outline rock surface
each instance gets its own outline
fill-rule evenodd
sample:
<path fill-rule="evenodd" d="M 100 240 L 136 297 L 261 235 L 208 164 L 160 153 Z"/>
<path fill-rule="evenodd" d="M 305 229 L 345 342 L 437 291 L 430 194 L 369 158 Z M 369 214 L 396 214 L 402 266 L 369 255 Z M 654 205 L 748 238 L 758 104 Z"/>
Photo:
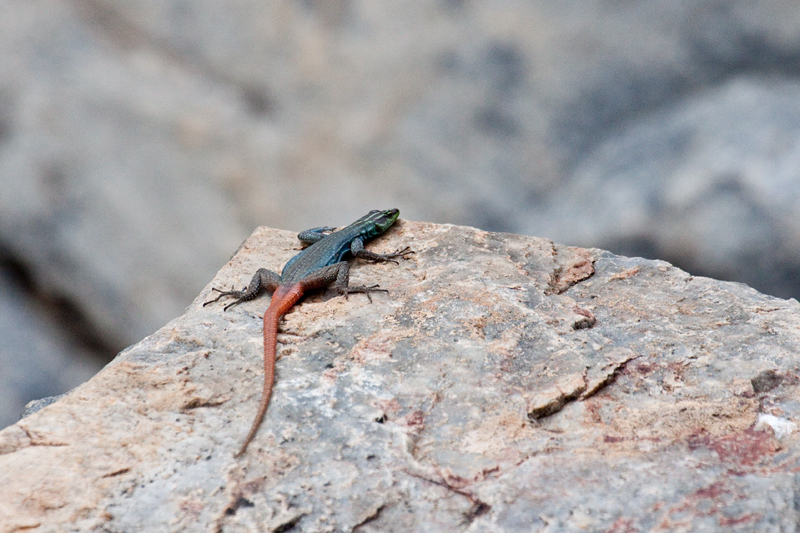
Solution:
<path fill-rule="evenodd" d="M 744 285 L 691 276 L 665 262 L 617 256 L 601 250 L 564 247 L 547 240 L 462 227 L 402 221 L 370 248 L 386 252 L 409 243 L 417 253 L 399 264 L 357 265 L 352 274 L 355 283 L 378 283 L 391 292 L 369 303 L 355 295 L 345 300 L 329 290 L 308 297 L 285 317 L 281 327 L 277 387 L 263 426 L 242 460 L 232 459 L 255 414 L 261 387 L 261 320 L 268 299 L 261 298 L 225 312 L 217 305 L 202 307 L 212 287 L 243 286 L 257 267 L 279 268 L 298 248 L 293 233 L 259 228 L 181 316 L 121 354 L 97 376 L 67 396 L 0 432 L 0 532 L 39 527 L 38 531 L 347 531 L 770 530 L 795 531 L 800 520 L 797 502 L 800 450 L 795 425 L 800 418 L 800 304 L 763 295 Z"/>
<path fill-rule="evenodd" d="M 22 292 L 50 328 L 19 328 L 20 321 L 0 319 L 0 338 L 26 335 L 21 344 L 33 346 L 49 332 L 48 344 L 71 345 L 62 337 L 91 338 L 106 359 L 178 315 L 255 225 L 296 229 L 348 223 L 372 208 L 399 207 L 405 218 L 474 225 L 484 229 L 544 236 L 560 242 L 670 260 L 688 270 L 746 282 L 772 295 L 798 296 L 800 165 L 797 137 L 800 10 L 788 0 L 708 0 L 689 2 L 588 0 L 476 2 L 442 0 L 387 3 L 322 0 L 238 0 L 235 9 L 215 1 L 6 0 L 0 3 L 0 270 L 13 264 L 24 269 L 33 290 Z M 49 351 L 33 352 L 0 342 L 3 373 L 32 374 L 42 366 L 61 367 L 61 358 L 40 364 Z M 42 374 L 24 378 L 8 395 L 30 399 L 39 391 L 71 388 L 71 382 L 30 387 Z M 66 323 L 40 302 L 43 294 L 64 302 L 79 321 Z M 0 404 L 0 427 L 17 419 L 18 404 Z"/>

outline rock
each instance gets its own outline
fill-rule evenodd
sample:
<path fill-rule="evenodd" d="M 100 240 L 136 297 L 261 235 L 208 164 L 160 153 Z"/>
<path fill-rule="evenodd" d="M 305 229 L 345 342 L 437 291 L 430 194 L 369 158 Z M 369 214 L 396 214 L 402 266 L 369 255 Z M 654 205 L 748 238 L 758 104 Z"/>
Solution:
<path fill-rule="evenodd" d="M 745 282 L 767 293 L 786 297 L 800 295 L 800 223 L 795 215 L 800 207 L 800 186 L 796 177 L 800 169 L 800 83 L 792 79 L 759 77 L 752 75 L 738 77 L 694 93 L 677 102 L 636 118 L 593 148 L 576 168 L 568 185 L 551 196 L 546 206 L 524 212 L 528 231 L 571 244 L 601 246 L 621 253 L 668 259 L 695 273 Z"/>
<path fill-rule="evenodd" d="M 42 313 L 40 308 L 31 302 L 0 269 L 0 399 L 0 428 L 4 428 L 18 420 L 26 404 L 31 400 L 67 391 L 89 379 L 102 368 L 102 363 L 83 347 L 75 343 L 74 339 L 50 320 L 48 313 Z"/>
<path fill-rule="evenodd" d="M 535 1 L 501 5 L 454 2 L 382 6 L 244 2 L 234 11 L 210 1 L 113 4 L 48 0 L 37 3 L 18 2 L 2 10 L 0 29 L 0 244 L 28 269 L 38 288 L 71 301 L 109 345 L 121 348 L 145 336 L 178 313 L 256 223 L 301 230 L 319 224 L 345 224 L 377 204 L 399 207 L 407 218 L 468 223 L 489 229 L 545 234 L 525 216 L 547 204 L 552 196 L 575 189 L 570 178 L 604 141 L 658 108 L 676 109 L 688 94 L 741 74 L 744 65 L 795 73 L 800 47 L 792 37 L 800 24 L 800 13 L 789 4 L 738 0 L 711 6 L 650 1 L 622 10 L 601 0 L 566 9 Z M 775 93 L 758 100 L 780 110 L 785 100 Z M 758 130 L 767 132 L 780 115 L 763 116 Z M 738 110 L 729 107 L 726 116 L 735 121 Z"/>
<path fill-rule="evenodd" d="M 471 224 L 485 229 L 541 235 L 562 242 L 668 259 L 692 271 L 747 282 L 776 295 L 797 295 L 796 208 L 780 185 L 793 186 L 800 164 L 792 154 L 797 96 L 775 77 L 794 78 L 800 63 L 800 12 L 792 2 L 733 0 L 692 3 L 649 0 L 623 6 L 607 0 L 586 0 L 565 5 L 542 2 L 480 2 L 376 3 L 240 0 L 235 9 L 210 0 L 146 2 L 11 0 L 0 5 L 0 269 L 6 256 L 25 269 L 35 288 L 28 300 L 44 293 L 69 304 L 84 326 L 71 329 L 75 338 L 94 336 L 105 358 L 147 335 L 178 314 L 256 224 L 298 229 L 348 223 L 372 207 L 398 207 L 406 218 Z M 725 162 L 725 174 L 697 180 L 708 187 L 672 220 L 636 182 L 670 182 L 672 165 L 683 162 L 684 153 L 668 151 L 677 119 L 691 122 L 682 129 L 722 136 L 697 140 L 687 175 Z M 580 184 L 593 168 L 604 178 L 594 199 L 611 190 L 616 197 L 600 206 L 644 207 L 645 227 L 632 225 L 613 208 L 591 214 L 588 228 L 572 215 L 584 215 Z M 608 158 L 606 149 L 629 145 L 633 134 L 645 149 Z M 756 88 L 745 98 L 725 96 L 745 76 Z M 632 163 L 631 178 L 618 187 L 615 162 Z M 771 184 L 766 196 L 749 188 L 753 177 Z M 723 104 L 695 115 L 697 99 Z M 0 336 L 16 329 L 11 321 L 0 323 Z M 50 384 L 48 390 L 66 390 L 62 383 Z M 23 386 L 11 394 L 28 397 Z"/>
<path fill-rule="evenodd" d="M 242 459 L 233 458 L 254 416 L 261 391 L 261 319 L 268 299 L 260 298 L 224 312 L 219 305 L 202 306 L 212 287 L 242 286 L 260 265 L 278 269 L 299 247 L 292 233 L 259 228 L 181 316 L 123 353 L 88 383 L 0 433 L 0 531 L 22 528 L 129 531 L 144 530 L 452 531 L 587 530 L 791 530 L 800 518 L 793 504 L 800 447 L 795 430 L 800 411 L 797 354 L 800 347 L 800 304 L 760 294 L 741 284 L 691 276 L 665 262 L 617 256 L 601 250 L 567 247 L 542 239 L 455 226 L 402 221 L 370 247 L 382 252 L 410 244 L 417 253 L 399 264 L 358 264 L 352 274 L 354 283 L 378 283 L 391 292 L 372 298 L 342 298 L 330 290 L 309 296 L 282 321 L 275 393 L 262 428 Z"/>
<path fill-rule="evenodd" d="M 755 393 L 761 393 L 770 391 L 779 385 L 783 378 L 773 370 L 768 369 L 761 372 L 755 377 L 751 379 L 752 388 Z"/>

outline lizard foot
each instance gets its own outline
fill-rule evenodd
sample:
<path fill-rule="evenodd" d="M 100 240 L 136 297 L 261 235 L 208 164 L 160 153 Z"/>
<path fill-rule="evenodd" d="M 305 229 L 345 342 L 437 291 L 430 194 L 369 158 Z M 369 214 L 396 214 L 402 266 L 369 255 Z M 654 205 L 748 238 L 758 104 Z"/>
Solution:
<path fill-rule="evenodd" d="M 371 256 L 363 257 L 364 259 L 369 260 L 376 262 L 381 261 L 392 262 L 396 264 L 400 264 L 394 259 L 399 257 L 404 259 L 408 259 L 404 256 L 416 253 L 407 246 L 406 248 L 395 250 L 394 252 L 386 254 L 371 254 Z"/>
<path fill-rule="evenodd" d="M 350 293 L 362 293 L 366 294 L 370 303 L 372 303 L 371 294 L 369 293 L 376 292 L 388 292 L 388 290 L 379 288 L 379 285 L 375 284 L 377 285 L 367 286 L 344 287 L 338 289 L 339 293 L 345 296 L 347 300 Z"/>
<path fill-rule="evenodd" d="M 218 301 L 224 297 L 233 297 L 237 299 L 224 307 L 223 310 L 227 310 L 231 307 L 250 299 L 245 296 L 246 290 L 235 290 L 232 286 L 230 291 L 223 291 L 216 288 L 212 288 L 212 291 L 215 291 L 219 293 L 217 297 L 204 303 L 203 306 L 205 306 Z"/>
<path fill-rule="evenodd" d="M 413 254 L 416 252 L 412 250 L 407 245 L 405 248 L 397 250 L 389 254 L 385 254 L 387 258 L 391 258 L 400 257 L 404 259 L 408 259 L 404 256 L 411 254 Z"/>

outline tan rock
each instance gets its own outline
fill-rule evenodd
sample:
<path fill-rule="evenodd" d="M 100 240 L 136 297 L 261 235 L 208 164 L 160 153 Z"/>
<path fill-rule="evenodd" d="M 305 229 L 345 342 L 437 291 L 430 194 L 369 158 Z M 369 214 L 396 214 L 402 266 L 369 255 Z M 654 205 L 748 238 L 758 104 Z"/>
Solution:
<path fill-rule="evenodd" d="M 794 467 L 800 459 L 797 356 L 800 351 L 800 305 L 762 295 L 746 286 L 691 276 L 665 263 L 561 246 L 542 239 L 450 226 L 402 221 L 370 247 L 383 252 L 409 244 L 417 253 L 399 264 L 355 264 L 353 283 L 379 283 L 389 294 L 344 299 L 331 290 L 309 295 L 282 321 L 276 389 L 262 428 L 242 459 L 233 458 L 254 416 L 261 390 L 261 319 L 267 296 L 225 311 L 218 305 L 202 307 L 212 287 L 243 286 L 258 266 L 277 269 L 300 248 L 291 233 L 259 227 L 182 316 L 122 353 L 91 381 L 0 433 L 0 531 L 276 531 L 497 531 L 587 529 L 671 530 L 792 528 L 796 521 Z"/>

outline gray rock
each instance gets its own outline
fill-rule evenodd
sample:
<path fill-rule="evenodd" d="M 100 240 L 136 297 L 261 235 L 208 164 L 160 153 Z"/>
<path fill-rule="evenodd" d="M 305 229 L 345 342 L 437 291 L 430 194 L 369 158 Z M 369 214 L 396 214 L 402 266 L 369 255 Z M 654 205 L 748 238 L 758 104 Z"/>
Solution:
<path fill-rule="evenodd" d="M 766 292 L 786 296 L 800 294 L 800 222 L 795 215 L 800 209 L 800 143 L 800 82 L 784 79 L 764 79 L 752 76 L 740 78 L 700 92 L 673 106 L 639 119 L 596 147 L 575 172 L 567 187 L 552 197 L 547 206 L 526 214 L 529 226 L 554 239 L 581 245 L 599 245 L 625 253 L 636 253 L 669 259 L 699 273 L 744 281 Z"/>
<path fill-rule="evenodd" d="M 181 312 L 197 289 L 247 234 L 233 220 L 232 208 L 210 183 L 213 153 L 206 142 L 224 148 L 225 142 L 192 137 L 198 128 L 198 108 L 212 114 L 236 114 L 223 97 L 224 91 L 205 86 L 195 75 L 170 73 L 166 59 L 139 51 L 112 49 L 95 30 L 89 13 L 66 2 L 52 1 L 37 5 L 25 4 L 10 17 L 1 17 L 0 29 L 9 54 L 0 54 L 0 103 L 6 132 L 0 147 L 0 235 L 5 251 L 25 265 L 40 291 L 68 300 L 102 336 L 105 344 L 119 349 L 145 336 Z"/>
<path fill-rule="evenodd" d="M 66 393 L 58 395 L 45 397 L 28 402 L 19 417 L 21 419 L 27 417 L 52 404 L 64 397 L 68 394 Z"/>
<path fill-rule="evenodd" d="M 47 314 L 33 306 L 5 275 L 0 270 L 0 399 L 0 429 L 17 421 L 29 401 L 66 391 L 86 381 L 102 367 L 102 363 L 83 347 L 74 343 L 70 336 L 46 319 Z"/>
<path fill-rule="evenodd" d="M 17 0 L 0 4 L 0 251 L 28 269 L 37 291 L 68 302 L 107 350 L 107 356 L 147 335 L 178 314 L 256 224 L 302 229 L 323 224 L 347 224 L 369 208 L 397 206 L 410 219 L 456 222 L 670 259 L 695 272 L 744 281 L 781 296 L 798 295 L 794 212 L 781 188 L 757 199 L 740 178 L 775 154 L 785 177 L 799 172 L 788 142 L 796 99 L 768 80 L 776 74 L 794 78 L 800 64 L 800 13 L 792 2 L 734 0 L 691 3 L 648 0 L 623 5 L 605 0 L 488 3 L 455 1 L 420 3 L 279 2 L 240 1 L 235 8 L 210 1 L 117 2 L 48 0 L 27 2 Z M 656 205 L 647 211 L 646 220 L 664 231 L 638 237 L 613 210 L 594 219 L 604 232 L 569 230 L 582 203 L 564 203 L 616 137 L 646 123 L 644 138 L 656 139 L 638 166 L 667 181 L 670 169 L 660 168 L 664 121 L 651 119 L 661 109 L 691 120 L 697 94 L 714 96 L 744 74 L 764 86 L 755 96 L 770 112 L 741 114 L 731 98 L 716 134 L 735 132 L 740 138 L 696 144 L 698 168 L 713 168 L 720 158 L 735 179 L 707 182 L 711 192 L 680 214 L 683 224 L 671 224 Z M 631 182 L 617 188 L 613 173 L 598 169 L 618 197 L 606 205 L 649 202 Z M 41 323 L 56 322 L 44 306 Z M 755 160 L 745 147 L 753 145 L 762 152 Z"/>
<path fill-rule="evenodd" d="M 543 239 L 403 221 L 371 246 L 382 252 L 410 243 L 417 253 L 399 264 L 357 265 L 353 281 L 379 284 L 391 292 L 373 299 L 339 297 L 331 290 L 308 297 L 282 321 L 276 392 L 262 428 L 242 460 L 232 458 L 255 413 L 261 386 L 261 320 L 266 297 L 224 312 L 218 305 L 202 307 L 213 286 L 242 285 L 260 265 L 275 269 L 296 252 L 293 234 L 259 228 L 183 315 L 123 353 L 97 376 L 59 401 L 0 432 L 0 522 L 7 529 L 37 526 L 42 531 L 220 530 L 375 531 L 663 530 L 793 530 L 800 517 L 794 503 L 798 480 L 792 470 L 800 458 L 796 423 L 800 416 L 798 364 L 800 304 L 763 295 L 744 285 L 691 276 L 665 262 L 617 256 L 601 250 L 565 247 Z"/>

